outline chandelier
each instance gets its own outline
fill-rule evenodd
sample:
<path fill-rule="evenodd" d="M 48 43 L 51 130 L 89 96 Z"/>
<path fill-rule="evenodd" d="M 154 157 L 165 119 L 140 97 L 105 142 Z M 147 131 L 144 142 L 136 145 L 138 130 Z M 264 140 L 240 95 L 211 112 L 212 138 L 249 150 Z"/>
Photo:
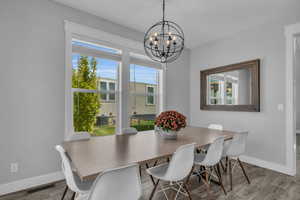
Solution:
<path fill-rule="evenodd" d="M 163 63 L 168 63 L 172 62 L 178 58 L 182 52 L 184 48 L 184 35 L 183 31 L 179 25 L 174 22 L 165 20 L 165 0 L 163 0 L 163 16 L 162 21 L 158 22 L 149 28 L 146 32 L 144 38 L 144 48 L 147 55 L 149 57 L 153 60 Z"/>

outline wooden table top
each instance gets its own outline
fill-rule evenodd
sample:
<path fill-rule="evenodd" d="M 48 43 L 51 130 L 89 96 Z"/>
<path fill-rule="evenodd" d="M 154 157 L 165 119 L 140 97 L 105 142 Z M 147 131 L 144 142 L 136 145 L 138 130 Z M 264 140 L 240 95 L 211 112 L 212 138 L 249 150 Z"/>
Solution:
<path fill-rule="evenodd" d="M 98 137 L 93 137 L 89 140 L 66 142 L 62 144 L 75 167 L 80 178 L 83 179 L 93 178 L 103 171 L 107 169 L 115 168 L 133 163 L 143 163 L 148 161 L 167 157 L 173 154 L 179 146 L 191 143 L 196 143 L 196 147 L 202 147 L 213 142 L 218 137 L 222 135 L 227 139 L 231 139 L 234 133 L 230 131 L 221 131 L 198 127 L 187 127 L 178 133 L 178 137 L 177 140 L 165 140 L 158 134 L 154 132 L 148 133 L 140 133 L 136 135 L 117 135 Z"/>

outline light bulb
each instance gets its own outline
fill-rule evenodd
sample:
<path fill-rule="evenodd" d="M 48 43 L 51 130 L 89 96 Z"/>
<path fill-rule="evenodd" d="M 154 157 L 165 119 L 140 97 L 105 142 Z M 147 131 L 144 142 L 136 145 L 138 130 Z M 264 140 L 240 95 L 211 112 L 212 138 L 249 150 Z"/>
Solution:
<path fill-rule="evenodd" d="M 154 41 L 154 45 L 157 45 L 158 42 L 156 41 Z"/>
<path fill-rule="evenodd" d="M 155 31 L 154 36 L 157 37 L 158 33 L 156 32 Z"/>
<path fill-rule="evenodd" d="M 153 38 L 150 36 L 149 40 L 152 41 L 153 41 Z"/>
<path fill-rule="evenodd" d="M 176 40 L 176 36 L 173 36 L 173 40 Z"/>

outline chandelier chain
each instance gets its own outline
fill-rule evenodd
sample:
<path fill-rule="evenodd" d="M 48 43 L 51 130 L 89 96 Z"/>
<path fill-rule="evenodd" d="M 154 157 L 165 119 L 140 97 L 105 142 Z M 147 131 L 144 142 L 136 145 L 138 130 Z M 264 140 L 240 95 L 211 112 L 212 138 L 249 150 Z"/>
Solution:
<path fill-rule="evenodd" d="M 163 23 L 165 20 L 165 0 L 163 0 Z"/>

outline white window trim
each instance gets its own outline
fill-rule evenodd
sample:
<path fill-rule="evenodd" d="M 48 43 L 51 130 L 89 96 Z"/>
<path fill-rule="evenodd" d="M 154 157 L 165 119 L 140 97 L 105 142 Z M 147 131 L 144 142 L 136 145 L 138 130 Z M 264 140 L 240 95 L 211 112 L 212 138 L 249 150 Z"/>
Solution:
<path fill-rule="evenodd" d="M 139 54 L 144 55 L 143 43 L 129 39 L 97 29 L 86 26 L 68 21 L 65 20 L 65 139 L 69 138 L 74 133 L 73 122 L 73 113 L 72 82 L 72 38 L 83 39 L 87 41 L 99 43 L 112 48 L 120 49 L 122 52 L 121 63 L 122 63 L 118 70 L 119 81 L 116 85 L 116 102 L 118 106 L 117 111 L 117 122 L 116 133 L 121 133 L 122 128 L 125 128 L 129 126 L 128 111 L 128 106 L 121 106 L 124 105 L 128 105 L 130 75 L 130 53 Z M 157 110 L 157 114 L 165 109 L 165 98 L 166 94 L 164 93 L 166 85 L 166 70 L 161 64 L 157 64 L 148 59 L 146 66 L 151 64 L 153 66 L 160 69 L 159 83 L 160 85 L 158 96 L 159 96 Z M 137 58 L 133 59 L 140 64 L 141 59 Z"/>

